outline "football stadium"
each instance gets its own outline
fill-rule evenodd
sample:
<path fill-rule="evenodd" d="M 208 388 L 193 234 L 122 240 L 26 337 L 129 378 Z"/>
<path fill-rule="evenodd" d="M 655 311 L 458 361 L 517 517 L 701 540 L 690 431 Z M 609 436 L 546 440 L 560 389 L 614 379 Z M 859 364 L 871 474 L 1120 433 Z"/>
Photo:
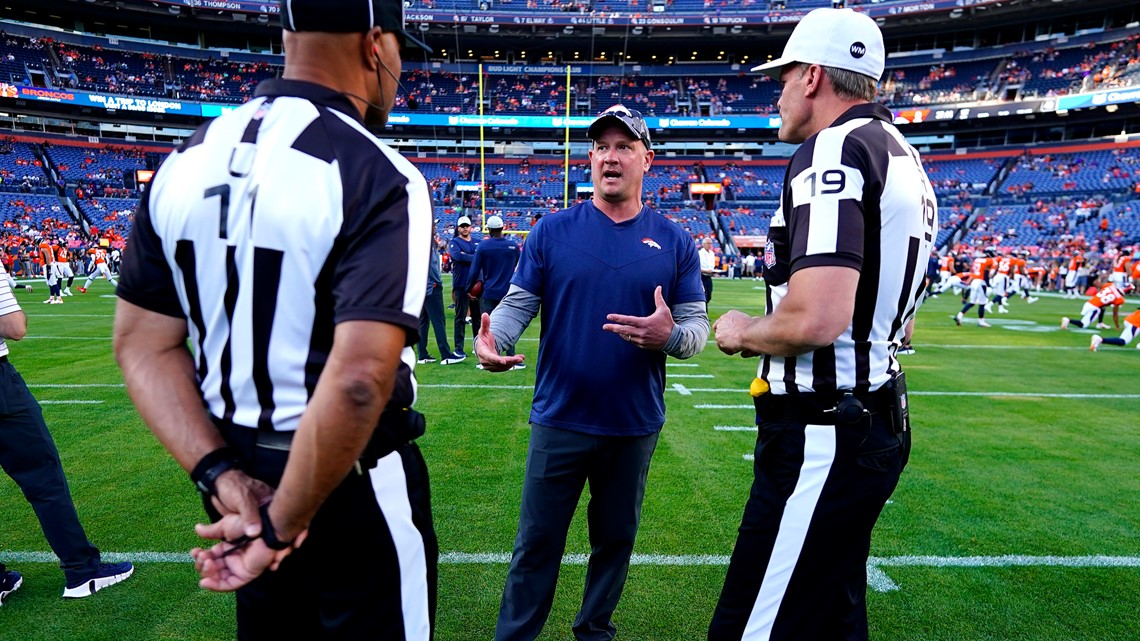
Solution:
<path fill-rule="evenodd" d="M 561 330 L 533 321 L 516 345 L 527 366 L 487 372 L 472 352 L 480 318 L 455 318 L 449 246 L 466 221 L 474 244 L 498 229 L 524 247 L 536 224 L 594 196 L 587 130 L 600 114 L 618 105 L 642 113 L 655 156 L 644 178 L 643 200 L 699 245 L 710 239 L 715 260 L 709 322 L 733 310 L 760 317 L 772 295 L 761 274 L 795 144 L 780 142 L 780 82 L 752 69 L 779 57 L 795 25 L 816 8 L 847 8 L 871 18 L 884 35 L 885 64 L 876 99 L 920 156 L 939 209 L 926 290 L 909 343 L 895 346 L 907 383 L 913 451 L 874 528 L 867 568 L 866 601 L 870 639 L 922 640 L 1136 641 L 1140 633 L 1140 347 L 1140 106 L 1140 4 L 1118 0 L 403 0 L 404 29 L 432 50 L 404 49 L 395 107 L 374 134 L 426 178 L 442 272 L 447 339 L 463 326 L 465 360 L 437 352 L 434 333 L 414 370 L 416 407 L 427 423 L 417 442 L 430 474 L 430 504 L 440 554 L 434 640 L 492 640 L 518 527 L 540 341 Z M 253 99 L 259 83 L 282 77 L 284 3 L 249 0 L 0 0 L 0 257 L 27 321 L 26 337 L 7 341 L 8 357 L 42 408 L 83 529 L 106 563 L 133 563 L 130 579 L 85 599 L 61 599 L 61 564 L 13 473 L 15 457 L 0 451 L 0 563 L 23 578 L 21 585 L 0 584 L 0 638 L 17 640 L 234 639 L 236 597 L 202 588 L 190 549 L 210 545 L 193 527 L 208 520 L 195 484 L 149 429 L 129 397 L 113 344 L 118 282 L 139 206 L 161 165 L 202 126 Z M 712 333 L 700 354 L 665 360 L 665 421 L 648 474 L 628 578 L 612 620 L 619 640 L 690 641 L 707 638 L 758 463 L 756 411 L 750 392 L 759 359 L 722 354 Z M 567 639 L 588 584 L 590 490 L 587 485 L 569 527 L 556 593 L 540 639 Z M 370 550 L 348 549 L 308 576 L 314 590 L 361 562 Z M 52 289 L 44 280 L 44 245 L 55 243 L 48 255 L 73 270 Z M 293 225 L 318 234 L 314 202 L 294 202 Z M 988 282 L 984 301 L 971 304 L 971 280 Z M 380 280 L 387 256 L 376 255 L 374 277 Z M 602 354 L 577 353 L 586 362 L 608 363 Z M 229 295 L 204 283 L 204 297 Z"/>

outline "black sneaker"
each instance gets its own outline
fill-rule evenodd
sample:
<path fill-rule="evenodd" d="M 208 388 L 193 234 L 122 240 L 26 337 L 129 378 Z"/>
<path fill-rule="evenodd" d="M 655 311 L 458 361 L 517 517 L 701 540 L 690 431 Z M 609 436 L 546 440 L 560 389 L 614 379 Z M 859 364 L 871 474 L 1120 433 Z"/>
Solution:
<path fill-rule="evenodd" d="M 102 589 L 123 581 L 130 577 L 133 573 L 134 567 L 129 561 L 119 563 L 102 563 L 94 576 L 74 584 L 69 583 L 62 594 L 62 598 L 81 598 L 89 596 Z"/>
<path fill-rule="evenodd" d="M 20 588 L 22 584 L 22 575 L 15 571 L 10 571 L 0 564 L 0 605 L 2 605 L 5 598 Z"/>

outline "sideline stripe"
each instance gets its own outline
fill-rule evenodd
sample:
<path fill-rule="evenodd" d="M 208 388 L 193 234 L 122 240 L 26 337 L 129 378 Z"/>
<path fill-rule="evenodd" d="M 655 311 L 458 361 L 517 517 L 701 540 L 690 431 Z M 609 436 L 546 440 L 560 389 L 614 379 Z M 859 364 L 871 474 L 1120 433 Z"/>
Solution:
<path fill-rule="evenodd" d="M 666 367 L 700 367 L 700 364 L 690 363 L 666 363 Z"/>
<path fill-rule="evenodd" d="M 64 340 L 87 341 L 112 341 L 112 336 L 100 337 L 61 336 L 26 336 L 23 340 Z"/>
<path fill-rule="evenodd" d="M 868 557 L 868 567 L 931 567 L 956 568 L 1023 567 L 1106 568 L 1140 568 L 1140 557 L 1099 555 L 1073 556 L 1048 556 L 1014 555 L 953 557 L 945 556 L 904 555 L 889 557 Z M 727 566 L 730 559 L 730 555 L 675 555 L 634 553 L 631 558 L 631 565 L 668 566 Z M 187 563 L 193 561 L 187 552 L 164 552 L 141 551 L 137 552 L 103 552 L 102 557 L 110 562 L 130 561 L 135 562 Z M 508 564 L 512 553 L 479 553 L 445 552 L 440 554 L 440 564 Z M 51 552 L 6 551 L 2 554 L 6 563 L 58 563 L 59 559 Z M 565 554 L 562 565 L 587 565 L 589 554 Z"/>
<path fill-rule="evenodd" d="M 1043 350 L 1073 350 L 1088 351 L 1088 346 L 1055 346 L 1033 345 L 975 345 L 953 344 L 915 344 L 916 347 L 927 348 L 964 349 L 994 349 L 1011 350 L 1020 349 Z"/>
<path fill-rule="evenodd" d="M 667 376 L 670 378 L 691 378 L 709 379 L 714 378 L 714 374 L 671 374 Z"/>
<path fill-rule="evenodd" d="M 40 384 L 35 384 L 29 383 L 27 387 L 32 388 L 59 389 L 97 388 L 124 388 L 126 384 Z"/>
<path fill-rule="evenodd" d="M 910 396 L 998 397 L 1025 398 L 1098 399 L 1140 399 L 1140 394 L 1093 394 L 1026 392 L 975 392 L 953 391 L 909 391 Z M 419 384 L 418 388 L 460 389 L 534 390 L 534 385 L 487 385 L 465 384 Z M 124 388 L 126 384 L 50 384 L 28 383 L 28 388 L 47 389 L 118 388 Z M 686 396 L 696 393 L 726 393 L 747 394 L 749 390 L 725 388 L 688 388 L 680 384 L 676 384 L 665 391 L 676 391 Z M 733 405 L 699 404 L 692 406 L 697 409 L 754 409 L 754 405 Z M 104 401 L 41 401 L 41 403 L 101 403 Z M 717 426 L 713 429 L 724 431 L 735 431 L 721 428 L 726 426 Z M 685 378 L 685 375 L 673 375 L 672 378 Z M 689 377 L 710 377 L 713 375 L 697 375 Z"/>
<path fill-rule="evenodd" d="M 34 313 L 29 315 L 38 318 L 113 318 L 114 314 L 54 314 L 48 313 L 38 314 Z"/>
<path fill-rule="evenodd" d="M 734 432 L 758 432 L 758 427 L 754 425 L 750 426 L 738 426 L 716 425 L 712 427 L 715 431 Z"/>
<path fill-rule="evenodd" d="M 42 405 L 62 405 L 66 404 L 85 405 L 103 404 L 104 400 L 37 400 Z"/>
<path fill-rule="evenodd" d="M 745 454 L 741 457 L 746 461 L 754 461 L 755 459 L 755 455 L 753 454 Z"/>
<path fill-rule="evenodd" d="M 483 385 L 461 384 L 418 384 L 417 388 L 421 389 L 425 388 L 446 389 L 488 389 L 511 390 L 533 390 L 535 385 Z"/>
<path fill-rule="evenodd" d="M 1086 394 L 1064 393 L 1024 392 L 977 392 L 955 391 L 908 391 L 909 396 L 940 396 L 963 397 L 997 397 L 1020 398 L 1051 398 L 1074 399 L 1135 399 L 1140 398 L 1140 394 Z M 724 393 L 749 394 L 747 389 L 724 389 L 690 388 L 689 392 Z M 733 409 L 754 408 L 754 405 L 723 405 L 704 404 L 693 406 L 698 409 Z"/>

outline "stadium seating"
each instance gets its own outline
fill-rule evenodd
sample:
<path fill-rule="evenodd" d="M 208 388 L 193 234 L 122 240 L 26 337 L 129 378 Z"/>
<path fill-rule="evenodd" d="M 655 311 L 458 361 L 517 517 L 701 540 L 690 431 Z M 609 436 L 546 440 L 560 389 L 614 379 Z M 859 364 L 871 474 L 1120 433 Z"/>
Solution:
<path fill-rule="evenodd" d="M 40 194 L 55 194 L 54 188 L 50 184 L 31 148 L 28 144 L 9 140 L 0 140 L 0 192 L 10 192 Z"/>

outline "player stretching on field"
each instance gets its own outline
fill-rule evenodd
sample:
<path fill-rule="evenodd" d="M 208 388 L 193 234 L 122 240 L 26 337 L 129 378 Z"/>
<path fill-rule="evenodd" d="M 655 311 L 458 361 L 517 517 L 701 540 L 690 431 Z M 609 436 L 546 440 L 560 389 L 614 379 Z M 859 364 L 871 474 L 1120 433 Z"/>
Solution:
<path fill-rule="evenodd" d="M 1089 299 L 1084 305 L 1081 312 L 1082 316 L 1081 320 L 1071 320 L 1067 317 L 1063 317 L 1061 321 L 1061 328 L 1066 329 L 1072 325 L 1080 328 L 1092 326 L 1106 305 L 1112 305 L 1114 324 L 1116 328 L 1120 329 L 1119 308 L 1125 301 L 1124 295 L 1132 290 L 1132 285 L 1128 284 L 1122 289 L 1111 283 L 1106 285 Z M 1099 329 L 1107 329 L 1108 325 L 1100 322 L 1095 326 Z"/>
<path fill-rule="evenodd" d="M 107 254 L 106 250 L 100 247 L 95 247 L 92 251 L 94 258 L 94 267 L 96 268 L 88 273 L 87 280 L 83 287 L 78 288 L 81 293 L 86 293 L 88 288 L 97 276 L 95 272 L 96 271 L 103 275 L 112 286 L 117 287 L 117 282 L 112 276 L 107 263 Z"/>
<path fill-rule="evenodd" d="M 1102 343 L 1121 346 L 1126 346 L 1138 335 L 1140 335 L 1140 308 L 1139 308 L 1124 319 L 1124 327 L 1119 337 L 1102 338 L 1100 335 L 1093 335 L 1091 339 L 1090 351 L 1098 351 L 1099 347 Z M 1140 349 L 1140 344 L 1138 344 L 1136 349 Z"/>

